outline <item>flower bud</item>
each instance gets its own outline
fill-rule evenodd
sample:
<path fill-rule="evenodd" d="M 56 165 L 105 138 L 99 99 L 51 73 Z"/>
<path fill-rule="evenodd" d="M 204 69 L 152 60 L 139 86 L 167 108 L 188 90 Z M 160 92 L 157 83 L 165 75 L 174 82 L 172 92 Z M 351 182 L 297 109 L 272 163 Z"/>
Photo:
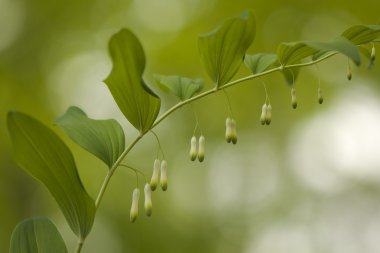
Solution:
<path fill-rule="evenodd" d="M 160 160 L 156 159 L 155 158 L 153 169 L 153 171 L 150 183 L 151 190 L 154 191 L 156 188 L 158 184 L 159 178 L 160 162 Z"/>
<path fill-rule="evenodd" d="M 260 117 L 260 121 L 263 126 L 266 122 L 267 106 L 265 103 L 262 107 L 262 112 Z"/>
<path fill-rule="evenodd" d="M 190 157 L 191 161 L 195 161 L 195 160 L 197 156 L 197 141 L 195 136 L 194 135 L 191 139 Z"/>
<path fill-rule="evenodd" d="M 200 135 L 199 142 L 198 156 L 198 160 L 201 162 L 203 162 L 205 154 L 205 139 L 203 135 L 201 137 Z"/>
<path fill-rule="evenodd" d="M 145 211 L 147 216 L 151 216 L 152 212 L 152 205 L 151 192 L 151 188 L 149 184 L 147 183 L 144 188 L 144 200 L 145 198 L 144 205 Z"/>
<path fill-rule="evenodd" d="M 228 143 L 230 143 L 232 140 L 232 134 L 231 119 L 228 117 L 226 120 L 226 127 L 225 138 Z"/>
<path fill-rule="evenodd" d="M 376 55 L 375 48 L 373 45 L 371 52 L 371 54 L 370 59 L 372 63 L 375 61 Z"/>
<path fill-rule="evenodd" d="M 347 79 L 350 80 L 352 79 L 352 75 L 351 68 L 352 67 L 348 66 L 347 71 Z"/>
<path fill-rule="evenodd" d="M 168 186 L 167 171 L 167 164 L 166 160 L 162 160 L 161 164 L 160 175 L 161 173 L 160 180 L 160 184 L 163 191 L 166 191 Z"/>
<path fill-rule="evenodd" d="M 296 95 L 296 91 L 294 87 L 291 89 L 291 101 L 293 109 L 296 109 L 298 104 Z"/>
<path fill-rule="evenodd" d="M 321 104 L 323 103 L 323 99 L 322 92 L 320 88 L 318 88 L 318 103 Z"/>
<path fill-rule="evenodd" d="M 237 142 L 237 135 L 236 122 L 233 118 L 231 121 L 231 140 L 233 144 L 236 144 Z"/>
<path fill-rule="evenodd" d="M 130 220 L 132 223 L 136 221 L 138 214 L 138 205 L 140 192 L 138 188 L 135 188 L 133 192 L 132 199 L 132 204 L 130 212 Z"/>
<path fill-rule="evenodd" d="M 266 113 L 265 122 L 267 125 L 270 125 L 272 116 L 271 111 L 272 108 L 270 103 L 267 107 Z"/>

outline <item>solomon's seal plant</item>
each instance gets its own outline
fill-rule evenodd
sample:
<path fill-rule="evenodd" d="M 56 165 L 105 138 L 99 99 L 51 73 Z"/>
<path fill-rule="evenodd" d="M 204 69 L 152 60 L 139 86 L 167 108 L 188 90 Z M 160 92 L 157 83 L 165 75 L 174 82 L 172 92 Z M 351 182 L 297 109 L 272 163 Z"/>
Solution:
<path fill-rule="evenodd" d="M 165 192 L 168 188 L 168 176 L 167 165 L 159 139 L 153 129 L 170 115 L 182 107 L 212 94 L 223 91 L 228 99 L 226 89 L 249 80 L 262 77 L 275 72 L 281 72 L 290 88 L 292 108 L 297 108 L 297 99 L 294 85 L 302 68 L 315 65 L 335 55 L 340 54 L 347 58 L 348 80 L 352 78 L 351 69 L 352 63 L 358 67 L 361 63 L 361 54 L 368 59 L 370 67 L 375 63 L 375 49 L 380 37 L 380 25 L 357 25 L 349 28 L 340 35 L 329 41 L 302 41 L 281 43 L 276 53 L 265 53 L 247 54 L 247 50 L 251 45 L 255 36 L 255 20 L 251 11 L 245 11 L 240 16 L 228 19 L 213 31 L 199 35 L 198 42 L 200 57 L 210 80 L 214 84 L 212 88 L 202 92 L 203 80 L 173 75 L 155 75 L 154 79 L 158 88 L 177 97 L 179 101 L 165 112 L 159 115 L 161 99 L 144 80 L 145 54 L 140 42 L 130 29 L 122 29 L 111 37 L 109 44 L 109 51 L 113 66 L 111 72 L 104 81 L 120 110 L 131 125 L 137 129 L 138 135 L 126 145 L 123 129 L 118 122 L 112 119 L 103 120 L 91 119 L 79 107 L 69 107 L 65 114 L 56 120 L 55 126 L 65 133 L 71 140 L 104 162 L 108 168 L 108 172 L 95 199 L 88 194 L 82 183 L 72 154 L 69 148 L 51 128 L 25 113 L 14 111 L 9 112 L 7 118 L 8 129 L 14 148 L 14 156 L 19 166 L 37 180 L 44 184 L 58 204 L 71 229 L 78 239 L 78 244 L 74 252 L 80 253 L 84 243 L 93 226 L 94 219 L 103 197 L 116 170 L 124 168 L 134 171 L 136 175 L 136 186 L 132 193 L 132 201 L 130 213 L 130 221 L 135 223 L 139 212 L 140 187 L 143 186 L 145 212 L 147 216 L 152 216 L 152 192 L 159 186 Z M 63 240 L 54 225 L 46 218 L 32 218 L 18 224 L 12 235 L 10 253 L 35 252 L 68 252 Z M 141 171 L 124 163 L 129 153 L 149 131 L 156 136 L 160 150 L 154 163 L 150 183 Z M 205 157 L 205 137 L 200 129 L 194 109 L 196 124 L 190 146 L 190 159 L 202 162 Z M 229 143 L 237 144 L 236 124 L 229 106 L 230 113 L 226 120 L 225 140 Z M 265 101 L 262 107 L 260 122 L 267 125 L 271 123 L 272 107 L 267 91 Z M 252 74 L 232 80 L 244 62 Z M 321 104 L 323 100 L 320 84 L 317 93 L 317 101 Z M 146 180 L 144 184 L 138 184 L 141 176 Z"/>

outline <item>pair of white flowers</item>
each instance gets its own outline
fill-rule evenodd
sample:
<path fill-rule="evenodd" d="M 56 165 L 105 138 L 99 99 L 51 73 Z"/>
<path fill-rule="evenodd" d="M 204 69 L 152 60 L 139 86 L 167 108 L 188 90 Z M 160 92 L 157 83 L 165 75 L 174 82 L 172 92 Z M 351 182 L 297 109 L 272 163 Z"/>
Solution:
<path fill-rule="evenodd" d="M 200 163 L 204 161 L 205 153 L 205 138 L 202 134 L 197 142 L 197 137 L 193 136 L 191 139 L 190 148 L 190 161 L 195 161 L 197 157 Z M 225 137 L 227 142 L 230 143 L 236 144 L 237 142 L 237 137 L 236 122 L 235 120 L 228 117 L 226 120 L 226 130 Z"/>
<path fill-rule="evenodd" d="M 138 216 L 139 208 L 139 204 L 140 192 L 139 188 L 135 188 L 132 195 L 132 204 L 130 212 L 130 220 L 131 222 L 135 222 Z M 150 185 L 147 183 L 146 182 L 144 189 L 144 199 L 145 197 L 144 205 L 145 211 L 147 215 L 147 216 L 151 216 L 152 212 L 152 207 L 151 190 Z"/>
<path fill-rule="evenodd" d="M 197 140 L 195 136 L 194 135 L 191 139 L 190 156 L 191 161 L 195 161 L 198 156 L 199 163 L 204 161 L 205 153 L 205 138 L 202 134 L 199 138 L 198 142 L 198 146 L 197 144 Z"/>
<path fill-rule="evenodd" d="M 155 159 L 153 167 L 153 171 L 150 183 L 150 187 L 153 192 L 157 187 L 159 182 L 163 191 L 166 191 L 167 189 L 168 184 L 167 173 L 167 164 L 166 160 L 164 160 L 160 161 L 159 159 Z"/>
<path fill-rule="evenodd" d="M 262 125 L 269 125 L 271 123 L 272 113 L 272 109 L 271 104 L 268 104 L 267 106 L 266 102 L 262 107 L 262 112 L 260 117 L 260 121 Z"/>
<path fill-rule="evenodd" d="M 166 160 L 159 161 L 157 158 L 154 162 L 153 169 L 152 177 L 150 183 L 146 183 L 144 187 L 144 208 L 147 216 L 151 216 L 152 212 L 152 191 L 156 190 L 159 182 L 163 191 L 166 191 L 168 186 L 167 171 L 167 164 Z M 130 221 L 135 222 L 138 216 L 139 210 L 139 205 L 140 191 L 138 187 L 136 187 L 133 192 L 132 197 L 132 203 L 130 213 Z"/>
<path fill-rule="evenodd" d="M 228 117 L 227 116 L 226 123 L 226 127 L 225 138 L 228 143 L 231 143 L 236 144 L 237 142 L 237 137 L 236 122 L 235 120 Z"/>

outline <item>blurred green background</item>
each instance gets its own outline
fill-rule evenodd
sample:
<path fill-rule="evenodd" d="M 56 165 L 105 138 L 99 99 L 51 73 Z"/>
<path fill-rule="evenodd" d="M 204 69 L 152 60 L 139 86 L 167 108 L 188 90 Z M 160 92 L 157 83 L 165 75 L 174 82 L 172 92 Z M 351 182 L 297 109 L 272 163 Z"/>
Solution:
<path fill-rule="evenodd" d="M 169 187 L 167 192 L 158 191 L 153 194 L 153 217 L 147 218 L 141 213 L 136 224 L 129 224 L 129 211 L 132 191 L 135 186 L 134 174 L 124 168 L 119 169 L 111 182 L 83 252 L 101 253 L 147 252 L 168 253 L 174 252 L 221 253 L 239 252 L 246 253 L 371 253 L 380 252 L 380 130 L 380 68 L 376 65 L 370 72 L 366 68 L 366 59 L 360 68 L 353 68 L 353 81 L 346 81 L 347 60 L 341 55 L 313 67 L 304 69 L 296 84 L 299 108 L 292 110 L 290 104 L 290 90 L 279 73 L 263 79 L 267 84 L 273 108 L 273 119 L 270 127 L 261 126 L 258 119 L 265 96 L 262 85 L 257 79 L 228 90 L 238 127 L 238 143 L 235 147 L 224 142 L 224 129 L 227 107 L 223 94 L 218 94 L 194 103 L 206 140 L 206 160 L 202 164 L 190 162 L 188 156 L 189 145 L 195 123 L 189 106 L 174 114 L 157 128 L 168 161 Z M 137 34 L 145 48 L 148 64 L 145 76 L 153 89 L 157 90 L 152 81 L 152 73 L 171 74 L 205 78 L 208 89 L 211 85 L 198 56 L 197 34 L 210 31 L 226 18 L 237 15 L 245 9 L 253 9 L 257 19 L 256 39 L 249 52 L 274 52 L 280 42 L 308 39 L 327 40 L 336 36 L 351 25 L 379 23 L 380 2 L 373 0 L 354 1 L 300 0 L 283 1 L 267 0 L 204 1 L 200 0 L 68 0 L 62 1 L 40 0 L 0 0 L 0 252 L 7 252 L 12 229 L 20 220 L 33 216 L 48 216 L 55 222 L 72 252 L 76 242 L 56 204 L 44 187 L 29 177 L 14 163 L 5 121 L 7 110 L 15 109 L 31 114 L 55 129 L 73 150 L 85 188 L 95 198 L 107 168 L 97 159 L 76 146 L 51 123 L 71 105 L 78 105 L 92 118 L 116 118 L 124 127 L 128 141 L 138 134 L 121 115 L 103 81 L 111 69 L 107 48 L 108 38 L 122 27 L 128 27 Z M 141 169 L 149 178 L 158 146 L 152 135 L 147 135 L 127 158 L 127 163 Z M 177 101 L 160 92 L 163 101 L 162 112 Z M 326 102 L 320 106 L 316 101 L 319 78 Z M 243 68 L 237 76 L 247 75 L 248 71 Z"/>

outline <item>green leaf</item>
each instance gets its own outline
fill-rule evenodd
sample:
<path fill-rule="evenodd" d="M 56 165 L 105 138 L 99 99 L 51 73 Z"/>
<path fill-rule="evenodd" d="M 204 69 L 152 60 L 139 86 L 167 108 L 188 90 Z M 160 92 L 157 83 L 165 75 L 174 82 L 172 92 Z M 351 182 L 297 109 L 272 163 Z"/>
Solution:
<path fill-rule="evenodd" d="M 69 108 L 63 116 L 57 119 L 56 123 L 72 140 L 85 149 L 99 158 L 111 168 L 123 151 L 125 146 L 125 138 L 123 130 L 119 123 L 113 119 L 107 120 L 96 120 L 88 118 L 86 114 L 79 108 L 74 106 Z"/>
<path fill-rule="evenodd" d="M 255 34 L 255 20 L 253 14 L 249 11 L 244 11 L 240 17 L 232 18 L 227 20 L 219 27 L 209 33 L 198 35 L 198 43 L 201 60 L 202 60 L 209 76 L 218 87 L 222 86 L 232 79 L 233 76 L 235 75 L 244 59 L 245 53 L 253 41 Z"/>
<path fill-rule="evenodd" d="M 260 73 L 265 71 L 270 68 L 268 67 L 274 66 L 278 66 L 279 62 L 276 54 L 258 53 L 260 54 L 250 55 L 246 55 L 245 62 L 247 66 L 252 72 L 254 74 Z M 286 68 L 281 71 L 288 85 L 293 85 L 297 78 L 300 70 L 300 68 Z"/>
<path fill-rule="evenodd" d="M 68 148 L 55 133 L 43 124 L 29 116 L 19 112 L 9 112 L 7 118 L 8 128 L 14 148 L 16 162 L 27 172 L 46 186 L 57 202 L 73 232 L 80 238 L 85 238 L 90 231 L 94 220 L 95 208 L 94 201 L 85 190 L 79 177 L 74 159 L 71 152 Z"/>
<path fill-rule="evenodd" d="M 377 39 L 380 37 L 380 25 L 357 25 L 349 28 L 342 33 L 342 36 L 346 38 L 356 45 L 359 45 L 368 43 Z"/>
<path fill-rule="evenodd" d="M 251 55 L 247 54 L 244 61 L 247 67 L 251 70 L 253 74 L 257 74 L 265 71 L 275 63 L 277 62 L 277 55 L 275 54 L 261 53 L 257 53 L 259 54 Z"/>
<path fill-rule="evenodd" d="M 338 52 L 343 54 L 353 60 L 356 65 L 360 65 L 360 56 L 358 48 L 350 41 L 343 37 L 339 37 L 329 42 L 317 42 L 309 41 L 297 42 L 283 43 L 279 45 L 278 52 L 278 56 L 280 63 L 284 66 L 292 64 L 300 63 L 305 57 L 313 56 L 313 61 L 329 53 L 334 52 Z"/>
<path fill-rule="evenodd" d="M 311 47 L 319 50 L 319 55 L 322 51 L 325 54 L 329 52 L 338 52 L 342 54 L 347 56 L 349 58 L 358 66 L 361 62 L 359 50 L 357 46 L 355 45 L 350 41 L 344 37 L 339 37 L 329 42 L 308 42 L 307 44 Z"/>
<path fill-rule="evenodd" d="M 145 67 L 145 55 L 142 46 L 136 36 L 130 30 L 123 29 L 111 37 L 109 44 L 109 49 L 113 64 L 111 72 L 104 82 L 106 83 L 111 92 L 113 97 L 124 115 L 133 126 L 142 133 L 147 132 L 153 124 L 159 112 L 161 103 L 160 99 L 144 82 L 142 77 Z"/>
<path fill-rule="evenodd" d="M 300 71 L 300 68 L 287 68 L 289 69 L 284 69 L 281 71 L 288 85 L 293 85 L 297 79 Z"/>
<path fill-rule="evenodd" d="M 288 42 L 286 43 L 281 43 L 278 48 L 277 53 L 280 64 L 284 66 L 291 64 L 299 63 L 301 60 L 318 52 L 319 50 L 315 48 L 310 47 L 307 43 L 308 42 Z"/>
<path fill-rule="evenodd" d="M 68 252 L 64 242 L 59 232 L 53 223 L 49 219 L 42 217 L 37 218 L 33 218 L 25 220 L 19 223 L 14 230 L 11 237 L 10 248 L 10 253 L 66 253 Z"/>
<path fill-rule="evenodd" d="M 171 92 L 181 100 L 186 100 L 192 97 L 201 91 L 203 87 L 203 80 L 201 79 L 192 79 L 184 77 L 176 76 L 153 75 L 159 88 L 166 93 Z"/>

